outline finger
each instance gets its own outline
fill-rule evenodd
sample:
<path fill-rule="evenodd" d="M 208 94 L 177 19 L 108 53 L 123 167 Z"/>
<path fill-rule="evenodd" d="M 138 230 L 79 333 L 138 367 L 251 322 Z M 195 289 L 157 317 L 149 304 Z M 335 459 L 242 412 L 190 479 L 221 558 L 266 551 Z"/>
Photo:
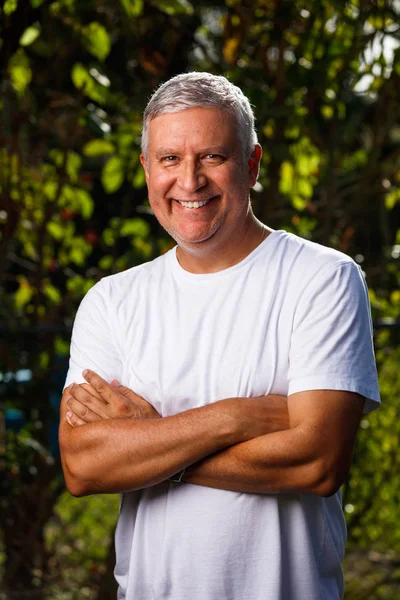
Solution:
<path fill-rule="evenodd" d="M 103 400 L 91 394 L 84 385 L 74 384 L 70 391 L 70 398 L 68 402 L 68 405 L 77 415 L 86 420 L 86 416 L 91 420 L 97 420 L 93 417 L 93 413 L 98 418 L 108 418 L 110 417 L 107 404 L 105 404 Z"/>
<path fill-rule="evenodd" d="M 73 427 L 74 427 L 81 425 L 86 424 L 86 422 L 81 419 L 71 411 L 66 412 L 66 419 L 69 424 Z"/>
<path fill-rule="evenodd" d="M 113 395 L 115 391 L 111 385 L 109 384 L 101 377 L 93 371 L 87 369 L 82 372 L 82 374 L 85 379 L 92 387 L 102 399 L 108 402 L 112 402 L 113 399 L 115 399 Z"/>
<path fill-rule="evenodd" d="M 117 388 L 118 392 L 126 398 L 130 399 L 133 402 L 143 401 L 146 402 L 143 398 L 134 392 L 134 391 L 127 387 L 122 385 L 118 385 Z"/>
<path fill-rule="evenodd" d="M 67 403 L 67 410 L 71 411 L 86 423 L 92 422 L 107 418 L 107 416 L 104 417 L 99 415 L 95 412 L 74 398 L 71 398 Z"/>
<path fill-rule="evenodd" d="M 100 400 L 104 403 L 106 403 L 106 401 L 102 399 L 100 395 L 90 384 L 86 383 L 84 383 L 78 384 L 85 389 L 93 396 L 94 396 Z"/>

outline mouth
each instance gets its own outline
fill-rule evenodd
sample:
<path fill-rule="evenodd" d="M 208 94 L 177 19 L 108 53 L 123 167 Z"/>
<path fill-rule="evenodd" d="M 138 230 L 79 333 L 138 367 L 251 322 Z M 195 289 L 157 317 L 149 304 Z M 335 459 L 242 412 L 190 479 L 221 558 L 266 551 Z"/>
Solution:
<path fill-rule="evenodd" d="M 218 196 L 213 196 L 213 197 L 203 200 L 197 201 L 191 202 L 193 201 L 184 201 L 175 199 L 179 204 L 185 208 L 194 209 L 198 209 L 204 207 L 217 197 Z"/>

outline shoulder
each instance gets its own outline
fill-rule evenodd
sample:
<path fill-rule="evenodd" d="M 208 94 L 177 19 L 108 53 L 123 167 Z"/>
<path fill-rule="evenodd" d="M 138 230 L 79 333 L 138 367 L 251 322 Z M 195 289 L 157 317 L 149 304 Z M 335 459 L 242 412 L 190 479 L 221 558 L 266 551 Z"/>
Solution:
<path fill-rule="evenodd" d="M 153 260 L 112 275 L 106 276 L 96 283 L 87 293 L 83 299 L 81 305 L 81 309 L 85 308 L 89 309 L 94 308 L 108 312 L 109 310 L 117 309 L 126 302 L 132 303 L 137 296 L 146 291 L 147 287 L 164 276 L 171 250 L 165 254 Z"/>
<path fill-rule="evenodd" d="M 277 246 L 281 252 L 284 252 L 287 260 L 293 260 L 307 264 L 312 263 L 315 268 L 332 265 L 332 267 L 341 264 L 355 264 L 353 259 L 349 256 L 337 250 L 306 239 L 300 237 L 294 234 L 284 231 L 277 231 Z"/>
<path fill-rule="evenodd" d="M 351 257 L 339 251 L 284 231 L 277 231 L 274 254 L 276 259 L 280 264 L 281 273 L 287 273 L 289 282 L 293 283 L 298 291 L 309 289 L 321 283 L 329 281 L 337 276 L 344 276 L 357 279 L 364 279 L 360 268 Z"/>

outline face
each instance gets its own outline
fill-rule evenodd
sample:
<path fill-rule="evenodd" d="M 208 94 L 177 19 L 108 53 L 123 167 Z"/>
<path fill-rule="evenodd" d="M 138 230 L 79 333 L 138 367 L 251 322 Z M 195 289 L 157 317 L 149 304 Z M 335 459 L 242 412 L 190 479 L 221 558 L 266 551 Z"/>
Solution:
<path fill-rule="evenodd" d="M 256 182 L 261 151 L 258 145 L 248 161 L 244 161 L 237 133 L 235 118 L 223 111 L 212 108 L 195 108 L 161 115 L 149 122 L 148 157 L 140 156 L 145 172 L 151 207 L 162 226 L 176 241 L 182 250 L 193 253 L 209 248 L 235 247 L 252 217 L 249 201 L 249 190 Z"/>

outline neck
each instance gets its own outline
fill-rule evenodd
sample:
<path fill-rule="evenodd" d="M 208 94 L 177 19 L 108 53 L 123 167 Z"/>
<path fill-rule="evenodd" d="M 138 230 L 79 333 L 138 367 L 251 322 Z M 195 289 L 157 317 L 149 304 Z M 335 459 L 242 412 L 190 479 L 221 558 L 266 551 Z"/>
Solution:
<path fill-rule="evenodd" d="M 178 244 L 177 254 L 177 258 L 182 268 L 190 272 L 198 274 L 212 273 L 224 270 L 239 263 L 245 258 L 268 237 L 272 230 L 263 224 L 251 213 L 251 217 L 245 225 L 239 240 L 236 233 L 233 243 L 228 243 L 221 247 L 216 240 L 208 240 L 194 244 Z"/>

